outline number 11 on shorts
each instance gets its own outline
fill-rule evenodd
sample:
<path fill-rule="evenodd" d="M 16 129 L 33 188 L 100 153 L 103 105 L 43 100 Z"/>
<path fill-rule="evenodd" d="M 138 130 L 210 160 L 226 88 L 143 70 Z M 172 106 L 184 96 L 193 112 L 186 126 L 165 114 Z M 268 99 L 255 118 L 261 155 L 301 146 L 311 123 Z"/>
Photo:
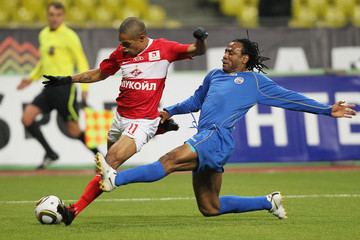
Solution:
<path fill-rule="evenodd" d="M 138 128 L 138 124 L 132 123 L 131 123 L 129 128 L 128 129 L 128 133 L 132 135 L 133 135 L 137 128 Z"/>

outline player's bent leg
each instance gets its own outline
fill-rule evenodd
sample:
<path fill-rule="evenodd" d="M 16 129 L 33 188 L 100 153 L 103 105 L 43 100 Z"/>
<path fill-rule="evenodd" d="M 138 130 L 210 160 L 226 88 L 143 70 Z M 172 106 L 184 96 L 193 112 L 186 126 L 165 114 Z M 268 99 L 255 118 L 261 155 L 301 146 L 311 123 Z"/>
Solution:
<path fill-rule="evenodd" d="M 281 203 L 281 195 L 277 192 L 274 193 L 267 196 L 251 197 L 229 196 L 221 196 L 219 199 L 219 194 L 221 186 L 222 173 L 214 172 L 216 171 L 208 170 L 193 174 L 193 186 L 199 210 L 205 216 L 215 216 L 230 213 L 239 213 L 260 210 L 268 210 L 273 214 L 280 218 L 284 218 L 286 215 Z"/>
<path fill-rule="evenodd" d="M 67 129 L 69 136 L 73 138 L 77 138 L 81 134 L 81 130 L 79 125 L 77 121 L 67 121 L 66 123 Z"/>
<path fill-rule="evenodd" d="M 122 164 L 129 158 L 136 153 L 137 149 L 134 139 L 131 138 L 125 135 L 122 135 L 119 140 L 114 143 L 110 148 L 106 157 L 106 159 L 99 153 L 97 154 L 95 159 L 97 171 L 101 176 L 100 187 L 103 191 L 108 192 L 113 191 L 116 187 L 115 182 L 115 178 L 117 174 L 116 169 Z"/>
<path fill-rule="evenodd" d="M 106 160 L 109 165 L 113 168 L 116 169 L 137 152 L 137 147 L 134 139 L 126 135 L 121 135 L 121 137 L 115 143 L 111 145 L 106 156 Z"/>
<path fill-rule="evenodd" d="M 222 174 L 211 170 L 208 170 L 200 172 L 193 172 L 193 187 L 197 203 L 199 210 L 202 214 L 202 215 L 207 217 L 216 216 L 220 214 L 220 208 L 219 193 L 221 188 L 222 178 Z"/>
<path fill-rule="evenodd" d="M 42 163 L 37 167 L 38 170 L 46 168 L 49 165 L 55 161 L 59 158 L 58 154 L 52 149 L 42 133 L 39 125 L 35 120 L 35 119 L 38 115 L 42 113 L 42 111 L 38 106 L 31 104 L 30 104 L 25 107 L 22 118 L 22 122 L 28 132 L 41 144 L 45 151 L 45 155 L 44 155 Z"/>
<path fill-rule="evenodd" d="M 221 196 L 220 199 L 220 213 L 222 214 L 233 213 L 242 213 L 246 212 L 264 210 L 268 210 L 268 211 L 272 208 L 272 204 L 271 203 L 267 198 L 267 196 L 250 197 L 236 196 Z"/>
<path fill-rule="evenodd" d="M 141 166 L 117 172 L 107 163 L 100 153 L 98 153 L 96 163 L 98 168 L 99 168 L 98 172 L 101 174 L 100 187 L 103 191 L 108 192 L 112 191 L 118 186 L 125 185 L 130 183 L 141 182 L 151 182 L 159 180 L 167 175 L 161 163 L 158 160 L 154 163 Z"/>
<path fill-rule="evenodd" d="M 192 150 L 191 145 L 190 147 L 188 144 L 184 144 L 170 151 L 160 158 L 160 161 L 166 171 L 167 174 L 169 174 L 176 171 L 192 171 L 192 170 L 196 169 L 197 165 L 198 165 L 197 158 L 198 157 L 196 152 Z"/>
<path fill-rule="evenodd" d="M 220 214 L 235 213 L 242 213 L 246 212 L 263 210 L 267 210 L 271 213 L 276 216 L 280 219 L 286 218 L 286 213 L 283 207 L 281 194 L 278 192 L 273 193 L 266 196 L 251 197 L 233 196 L 220 196 Z"/>
<path fill-rule="evenodd" d="M 42 113 L 41 109 L 38 107 L 32 104 L 28 104 L 25 108 L 22 117 L 22 122 L 25 127 L 29 127 L 34 121 L 38 115 Z"/>
<path fill-rule="evenodd" d="M 152 182 L 157 181 L 163 178 L 172 172 L 177 171 L 181 171 L 192 170 L 196 168 L 197 164 L 196 157 L 197 155 L 190 149 L 188 145 L 183 145 L 171 151 L 170 153 L 166 154 L 157 161 L 156 162 L 118 172 L 115 179 L 115 185 L 119 186 L 137 182 Z"/>

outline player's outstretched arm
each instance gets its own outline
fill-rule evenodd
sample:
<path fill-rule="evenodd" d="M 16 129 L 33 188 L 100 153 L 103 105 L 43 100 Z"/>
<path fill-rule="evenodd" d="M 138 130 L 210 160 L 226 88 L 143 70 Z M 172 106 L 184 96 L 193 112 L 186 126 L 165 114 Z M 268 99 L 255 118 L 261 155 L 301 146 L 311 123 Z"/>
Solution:
<path fill-rule="evenodd" d="M 353 104 L 349 104 L 344 101 L 339 101 L 332 105 L 332 107 L 331 116 L 335 118 L 351 118 L 357 114 L 355 110 L 354 111 L 355 105 Z"/>
<path fill-rule="evenodd" d="M 93 69 L 73 76 L 58 76 L 44 75 L 44 77 L 49 80 L 47 80 L 42 82 L 44 85 L 44 87 L 53 87 L 63 85 L 65 85 L 78 82 L 83 83 L 90 83 L 99 81 L 103 80 L 107 77 L 101 73 L 100 69 Z"/>
<path fill-rule="evenodd" d="M 196 40 L 196 42 L 195 43 L 190 45 L 188 49 L 188 52 L 190 56 L 192 56 L 203 55 L 206 51 L 207 46 L 207 42 L 206 40 L 208 36 L 208 32 L 203 28 L 202 27 L 198 27 L 193 33 L 193 35 Z"/>

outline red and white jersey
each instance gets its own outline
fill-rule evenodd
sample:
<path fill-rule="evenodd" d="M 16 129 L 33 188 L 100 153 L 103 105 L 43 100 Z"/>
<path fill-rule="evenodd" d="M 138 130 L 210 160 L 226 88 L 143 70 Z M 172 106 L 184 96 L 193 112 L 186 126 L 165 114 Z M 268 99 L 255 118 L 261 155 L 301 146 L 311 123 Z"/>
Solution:
<path fill-rule="evenodd" d="M 100 72 L 106 76 L 114 75 L 120 68 L 123 77 L 119 88 L 120 92 L 116 100 L 118 105 L 117 110 L 121 116 L 132 119 L 153 119 L 159 116 L 158 107 L 165 85 L 165 81 L 169 64 L 174 61 L 189 58 L 187 51 L 189 44 L 182 44 L 164 39 L 149 39 L 148 46 L 140 53 L 135 57 L 130 57 L 123 54 L 121 44 L 111 54 L 108 59 L 103 60 L 100 65 Z"/>

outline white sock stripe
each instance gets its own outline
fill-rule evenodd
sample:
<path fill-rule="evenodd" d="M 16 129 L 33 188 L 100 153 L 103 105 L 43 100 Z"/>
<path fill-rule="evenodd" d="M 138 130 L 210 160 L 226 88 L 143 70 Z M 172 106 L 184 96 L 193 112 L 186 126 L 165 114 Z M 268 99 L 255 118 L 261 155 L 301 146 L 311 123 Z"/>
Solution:
<path fill-rule="evenodd" d="M 163 197 L 161 198 L 131 198 L 109 199 L 104 199 L 94 200 L 97 202 L 136 202 L 157 201 L 176 201 L 191 200 L 195 200 L 195 198 L 193 197 Z M 298 195 L 283 195 L 282 194 L 283 198 L 291 199 L 310 198 L 359 198 L 360 194 L 320 194 Z M 11 200 L 7 201 L 3 200 L 0 203 L 1 204 L 26 204 L 35 203 L 39 200 L 34 201 L 28 200 L 21 201 Z M 78 200 L 63 200 L 67 203 L 71 202 L 75 202 Z"/>

